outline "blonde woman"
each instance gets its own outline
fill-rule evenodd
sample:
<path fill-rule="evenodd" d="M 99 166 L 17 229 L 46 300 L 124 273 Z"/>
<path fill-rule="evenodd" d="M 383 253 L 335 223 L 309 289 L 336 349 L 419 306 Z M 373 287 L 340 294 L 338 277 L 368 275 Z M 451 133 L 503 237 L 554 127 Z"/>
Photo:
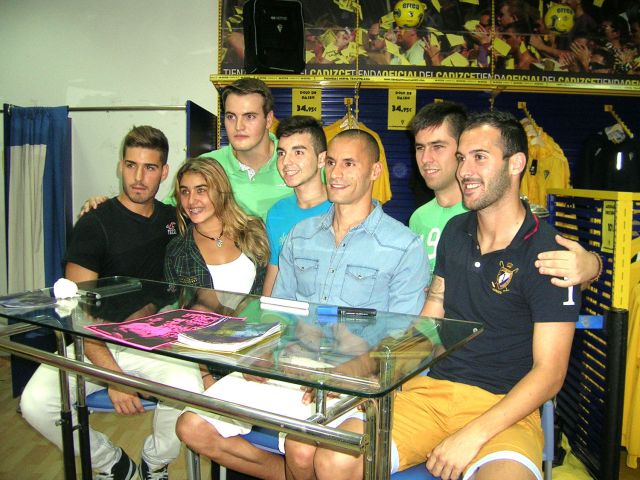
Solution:
<path fill-rule="evenodd" d="M 261 219 L 247 215 L 235 201 L 228 178 L 218 162 L 210 158 L 188 158 L 177 172 L 175 182 L 175 194 L 178 224 L 180 235 L 171 241 L 167 247 L 164 268 L 165 278 L 167 282 L 241 293 L 261 293 L 266 267 L 269 257 L 269 247 L 264 225 Z"/>

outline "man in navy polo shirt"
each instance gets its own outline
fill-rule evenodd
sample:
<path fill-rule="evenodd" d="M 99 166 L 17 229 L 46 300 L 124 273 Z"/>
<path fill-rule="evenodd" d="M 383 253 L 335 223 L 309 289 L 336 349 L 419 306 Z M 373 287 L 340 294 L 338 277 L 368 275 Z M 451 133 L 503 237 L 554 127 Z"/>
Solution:
<path fill-rule="evenodd" d="M 395 397 L 393 425 L 392 468 L 395 472 L 423 462 L 431 473 L 446 480 L 472 477 L 477 480 L 504 478 L 512 480 L 541 478 L 543 438 L 538 408 L 559 391 L 565 378 L 574 330 L 580 306 L 579 288 L 575 287 L 561 288 L 552 285 L 533 265 L 538 253 L 555 248 L 555 230 L 535 217 L 519 197 L 519 184 L 527 162 L 527 138 L 522 126 L 512 115 L 498 112 L 473 115 L 463 130 L 459 140 L 457 178 L 462 190 L 464 205 L 471 211 L 452 218 L 444 229 L 438 246 L 435 272 L 422 315 L 478 321 L 484 323 L 484 332 L 465 346 L 436 363 L 428 375 L 411 379 Z M 321 449 L 315 456 L 317 478 L 362 478 L 362 458 Z M 354 418 L 346 429 L 362 432 L 362 423 Z"/>

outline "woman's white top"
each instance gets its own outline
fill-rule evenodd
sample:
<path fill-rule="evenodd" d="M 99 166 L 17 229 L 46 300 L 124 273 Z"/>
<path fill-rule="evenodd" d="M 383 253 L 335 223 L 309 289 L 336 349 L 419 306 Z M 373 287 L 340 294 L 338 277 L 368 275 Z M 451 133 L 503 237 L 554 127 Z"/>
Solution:
<path fill-rule="evenodd" d="M 239 257 L 228 263 L 217 265 L 207 265 L 209 271 L 212 278 L 215 289 L 225 291 L 240 293 L 249 293 L 253 285 L 256 274 L 256 268 L 253 262 L 242 252 Z M 220 298 L 221 303 L 235 308 L 235 305 L 229 305 Z"/>

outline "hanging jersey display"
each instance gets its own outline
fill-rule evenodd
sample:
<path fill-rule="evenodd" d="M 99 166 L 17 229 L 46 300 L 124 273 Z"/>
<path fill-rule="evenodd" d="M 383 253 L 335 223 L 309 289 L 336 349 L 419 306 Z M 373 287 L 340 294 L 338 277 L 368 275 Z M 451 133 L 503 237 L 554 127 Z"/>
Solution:
<path fill-rule="evenodd" d="M 570 188 L 570 173 L 568 160 L 559 145 L 546 133 L 538 126 L 534 126 L 526 119 L 522 121 L 528 139 L 529 159 L 525 173 L 521 183 L 521 194 L 527 196 L 530 204 L 547 208 L 547 190 L 553 188 Z"/>

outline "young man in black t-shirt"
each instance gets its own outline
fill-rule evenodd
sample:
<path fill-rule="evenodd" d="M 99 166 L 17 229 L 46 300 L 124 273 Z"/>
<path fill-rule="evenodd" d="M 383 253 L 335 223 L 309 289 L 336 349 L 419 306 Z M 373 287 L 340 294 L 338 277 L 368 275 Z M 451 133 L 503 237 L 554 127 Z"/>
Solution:
<path fill-rule="evenodd" d="M 161 131 L 149 126 L 140 126 L 132 129 L 125 138 L 119 168 L 122 180 L 122 192 L 80 219 L 74 229 L 66 256 L 65 277 L 76 282 L 117 275 L 158 280 L 162 279 L 165 248 L 170 239 L 177 233 L 175 209 L 154 200 L 160 184 L 168 175 L 168 141 Z M 175 424 L 180 411 L 160 403 L 155 412 L 152 434 L 146 439 L 142 449 L 139 469 L 123 450 L 113 445 L 105 435 L 92 429 L 90 435 L 92 465 L 97 472 L 96 478 L 104 478 L 128 480 L 138 475 L 143 479 L 168 478 L 167 464 L 176 458 L 180 450 L 180 442 L 175 433 Z M 167 385 L 191 391 L 202 391 L 202 382 L 198 365 L 167 358 L 160 359 L 148 353 L 91 340 L 85 340 L 85 355 L 93 364 L 119 372 L 129 371 Z M 21 403 L 22 415 L 35 428 L 58 447 L 62 448 L 60 429 L 56 424 L 60 409 L 60 398 L 57 369 L 43 364 L 36 372 L 23 392 Z M 110 386 L 108 392 L 117 413 L 125 415 L 133 415 L 145 412 L 138 396 Z M 158 309 L 152 302 L 130 315 L 139 317 L 155 313 Z M 86 390 L 88 394 L 105 387 L 88 382 Z M 75 385 L 69 390 L 75 403 Z"/>

